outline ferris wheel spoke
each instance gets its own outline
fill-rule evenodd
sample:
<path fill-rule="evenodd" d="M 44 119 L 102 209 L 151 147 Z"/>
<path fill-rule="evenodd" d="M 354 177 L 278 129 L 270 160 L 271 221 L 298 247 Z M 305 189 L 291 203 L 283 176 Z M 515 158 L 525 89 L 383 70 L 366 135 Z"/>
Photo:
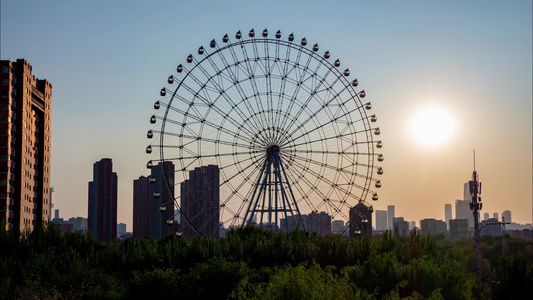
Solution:
<path fill-rule="evenodd" d="M 259 98 L 259 93 L 256 80 L 254 79 L 256 78 L 255 73 L 253 69 L 253 67 L 250 61 L 255 61 L 255 59 L 254 58 L 250 58 L 246 49 L 246 47 L 241 47 L 241 50 L 244 58 L 244 64 L 246 68 L 249 75 L 249 80 L 252 90 L 256 105 L 257 106 L 259 111 L 264 111 L 264 108 L 260 96 Z M 266 121 L 263 115 L 261 115 L 260 121 L 262 125 L 262 129 L 267 127 Z M 252 44 L 255 46 L 255 43 Z"/>

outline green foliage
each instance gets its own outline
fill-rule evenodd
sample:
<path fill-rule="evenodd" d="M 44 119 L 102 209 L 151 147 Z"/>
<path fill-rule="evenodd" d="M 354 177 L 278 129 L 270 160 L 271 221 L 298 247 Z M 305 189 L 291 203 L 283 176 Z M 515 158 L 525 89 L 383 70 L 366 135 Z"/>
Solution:
<path fill-rule="evenodd" d="M 409 237 L 395 237 L 390 232 L 358 242 L 341 235 L 320 236 L 297 230 L 287 235 L 250 226 L 230 230 L 224 239 L 199 238 L 187 239 L 170 235 L 161 240 L 131 238 L 122 242 L 103 243 L 95 241 L 92 236 L 73 231 L 62 235 L 56 226 L 37 228 L 31 233 L 18 234 L 0 229 L 0 299 L 34 298 L 39 299 L 72 299 L 80 298 L 131 299 L 181 297 L 187 299 L 475 299 L 522 299 L 533 293 L 533 243 L 527 240 L 508 238 L 508 247 L 502 256 L 502 237 L 484 237 L 481 242 L 482 268 L 482 282 L 476 279 L 473 245 L 472 240 L 450 241 L 441 236 L 421 236 L 419 231 L 413 231 Z"/>

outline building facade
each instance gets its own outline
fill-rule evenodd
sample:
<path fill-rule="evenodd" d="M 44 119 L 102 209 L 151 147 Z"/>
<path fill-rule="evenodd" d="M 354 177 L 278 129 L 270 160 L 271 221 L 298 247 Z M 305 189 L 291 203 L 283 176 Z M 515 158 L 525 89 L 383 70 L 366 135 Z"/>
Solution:
<path fill-rule="evenodd" d="M 455 219 L 464 219 L 468 220 L 469 225 L 469 229 L 474 227 L 474 220 L 472 211 L 470 209 L 471 200 L 456 200 L 455 206 L 456 210 L 456 214 Z M 465 183 L 465 188 L 467 188 L 466 185 Z"/>
<path fill-rule="evenodd" d="M 503 211 L 501 215 L 502 217 L 502 222 L 511 223 L 512 221 L 512 217 L 511 212 L 510 210 L 507 210 Z"/>
<path fill-rule="evenodd" d="M 467 219 L 454 219 L 450 220 L 450 237 L 453 239 L 461 239 L 469 237 L 469 224 Z"/>
<path fill-rule="evenodd" d="M 390 205 L 388 206 L 387 207 L 387 229 L 392 230 L 393 226 L 393 219 L 395 216 L 395 209 L 394 205 Z"/>
<path fill-rule="evenodd" d="M 150 235 L 150 218 L 149 218 L 151 211 L 150 207 L 152 194 L 151 191 L 150 177 L 140 176 L 139 178 L 133 181 L 133 236 L 137 238 L 142 238 L 146 237 Z"/>
<path fill-rule="evenodd" d="M 376 210 L 375 220 L 376 228 L 377 231 L 384 231 L 388 229 L 387 224 L 387 211 L 383 210 Z"/>
<path fill-rule="evenodd" d="M 6 230 L 29 231 L 49 220 L 50 210 L 50 161 L 52 85 L 46 80 L 37 79 L 32 73 L 32 67 L 25 59 L 19 59 L 15 62 L 4 60 L 0 61 L 0 166 L 0 225 L 5 226 Z"/>
<path fill-rule="evenodd" d="M 101 241 L 109 241 L 114 240 L 117 236 L 117 198 L 118 194 L 117 185 L 118 178 L 116 173 L 112 171 L 112 159 L 105 158 L 93 164 L 93 181 L 89 182 L 88 228 L 96 240 Z"/>
<path fill-rule="evenodd" d="M 393 219 L 393 231 L 394 235 L 399 236 L 408 236 L 409 234 L 409 225 L 408 221 L 405 221 L 403 217 L 396 217 L 394 218 Z"/>
<path fill-rule="evenodd" d="M 219 211 L 220 197 L 219 187 L 220 183 L 219 174 L 219 168 L 216 164 L 206 166 L 198 167 L 189 172 L 189 179 L 180 184 L 180 203 L 181 207 L 180 224 L 180 229 L 184 237 L 191 237 L 200 234 L 204 236 L 220 237 Z"/>
<path fill-rule="evenodd" d="M 445 204 L 445 221 L 447 225 L 448 231 L 449 229 L 449 221 L 453 218 L 452 215 L 452 205 L 450 204 Z"/>
<path fill-rule="evenodd" d="M 441 220 L 431 219 L 424 219 L 420 221 L 421 230 L 421 234 L 424 235 L 431 235 L 444 234 L 447 232 L 446 227 L 446 223 Z"/>
<path fill-rule="evenodd" d="M 158 239 L 164 238 L 167 234 L 174 232 L 174 164 L 170 161 L 164 161 L 166 162 L 161 162 L 157 165 L 152 167 L 151 172 L 151 195 L 149 213 L 149 229 L 150 235 Z"/>
<path fill-rule="evenodd" d="M 362 202 L 359 202 L 355 207 L 350 208 L 349 215 L 350 220 L 349 229 L 349 234 L 350 238 L 358 239 L 358 240 L 362 239 L 366 236 L 372 236 L 372 219 L 373 207 L 369 206 Z"/>

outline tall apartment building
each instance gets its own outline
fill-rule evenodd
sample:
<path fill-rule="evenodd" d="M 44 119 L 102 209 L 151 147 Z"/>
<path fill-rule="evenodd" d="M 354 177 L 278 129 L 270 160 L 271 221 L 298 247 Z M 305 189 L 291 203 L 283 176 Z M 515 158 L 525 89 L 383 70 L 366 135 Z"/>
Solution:
<path fill-rule="evenodd" d="M 376 222 L 375 220 L 376 226 L 376 230 L 381 231 L 387 230 L 388 229 L 387 224 L 387 211 L 383 210 L 376 210 Z"/>
<path fill-rule="evenodd" d="M 149 218 L 151 210 L 150 209 L 150 201 L 152 196 L 150 180 L 150 177 L 140 176 L 138 179 L 134 180 L 133 185 L 133 236 L 137 238 L 142 238 L 146 237 L 150 235 L 150 218 Z"/>
<path fill-rule="evenodd" d="M 408 236 L 409 234 L 409 225 L 408 221 L 405 221 L 403 217 L 396 217 L 394 218 L 393 219 L 393 231 L 394 235 L 399 236 Z"/>
<path fill-rule="evenodd" d="M 450 228 L 449 233 L 450 231 L 450 237 L 453 239 L 460 239 L 467 238 L 469 235 L 469 227 L 468 220 L 466 219 L 453 219 L 451 220 L 450 221 Z"/>
<path fill-rule="evenodd" d="M 216 164 L 206 166 L 198 167 L 189 172 L 189 179 L 180 184 L 180 204 L 181 206 L 180 227 L 184 237 L 191 237 L 199 234 L 198 232 L 205 236 L 220 237 L 219 223 L 220 203 L 220 194 L 219 187 L 220 183 L 219 174 L 219 168 Z"/>
<path fill-rule="evenodd" d="M 19 59 L 15 62 L 4 60 L 0 61 L 0 156 L 0 225 L 6 229 L 18 231 L 30 230 L 49 220 L 50 210 L 50 161 L 52 85 L 46 80 L 36 78 L 32 73 L 32 67 L 25 59 Z"/>
<path fill-rule="evenodd" d="M 511 223 L 512 221 L 512 217 L 511 212 L 510 210 L 507 210 L 503 211 L 501 215 L 502 217 L 502 222 L 506 221 L 504 222 L 508 223 L 507 222 Z"/>
<path fill-rule="evenodd" d="M 393 219 L 395 216 L 395 209 L 394 205 L 391 205 L 387 206 L 387 212 L 388 216 L 387 223 L 387 229 L 392 230 L 393 228 Z"/>
<path fill-rule="evenodd" d="M 448 231 L 449 229 L 449 222 L 452 218 L 452 205 L 450 204 L 445 204 L 445 221 L 447 225 Z"/>
<path fill-rule="evenodd" d="M 474 220 L 472 211 L 470 209 L 471 200 L 456 200 L 455 207 L 456 210 L 455 219 L 464 219 L 468 220 L 469 225 L 469 229 L 470 228 L 474 227 Z"/>
<path fill-rule="evenodd" d="M 421 233 L 423 235 L 429 235 L 446 234 L 447 230 L 446 229 L 446 224 L 445 222 L 441 220 L 431 219 L 424 219 L 420 221 Z"/>
<path fill-rule="evenodd" d="M 96 240 L 101 241 L 110 241 L 116 238 L 117 234 L 117 199 L 118 193 L 117 186 L 118 178 L 116 173 L 112 171 L 112 159 L 105 158 L 93 164 L 93 181 L 89 182 L 88 221 L 88 229 L 93 235 Z"/>
<path fill-rule="evenodd" d="M 366 236 L 372 236 L 372 216 L 373 210 L 372 206 L 367 206 L 364 202 L 359 202 L 356 206 L 350 208 L 349 215 L 350 220 L 349 229 L 349 234 L 350 238 L 362 239 Z"/>
<path fill-rule="evenodd" d="M 302 229 L 301 223 L 303 222 L 305 229 L 310 232 L 315 233 L 319 235 L 327 235 L 332 233 L 332 219 L 330 215 L 325 212 L 315 213 L 317 212 L 313 212 L 306 215 L 301 215 L 287 216 L 287 218 L 280 218 L 280 225 L 279 227 L 282 232 L 286 232 L 288 226 L 290 231 L 297 229 L 297 228 Z M 344 224 L 342 221 L 342 225 L 336 223 L 339 227 L 337 232 L 342 231 Z"/>
<path fill-rule="evenodd" d="M 170 161 L 164 161 L 151 168 L 151 195 L 149 210 L 149 229 L 150 235 L 158 239 L 165 237 L 169 233 L 174 232 L 174 164 Z"/>

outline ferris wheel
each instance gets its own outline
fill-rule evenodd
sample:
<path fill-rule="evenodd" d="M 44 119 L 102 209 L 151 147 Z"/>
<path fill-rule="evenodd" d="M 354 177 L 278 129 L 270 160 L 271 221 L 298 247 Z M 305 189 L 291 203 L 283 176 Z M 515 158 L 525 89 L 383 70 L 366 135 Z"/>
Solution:
<path fill-rule="evenodd" d="M 201 235 L 215 235 L 214 227 L 224 228 L 252 224 L 288 231 L 296 225 L 304 229 L 303 215 L 325 213 L 333 220 L 349 221 L 349 209 L 360 203 L 364 203 L 368 196 L 375 200 L 379 199 L 375 189 L 381 187 L 381 181 L 374 176 L 383 174 L 383 169 L 376 164 L 385 158 L 374 150 L 384 145 L 373 137 L 380 134 L 380 128 L 371 126 L 378 118 L 369 112 L 373 105 L 361 101 L 366 95 L 365 90 L 358 90 L 358 80 L 350 77 L 351 73 L 348 68 L 342 68 L 340 59 L 331 59 L 330 51 L 319 51 L 319 44 L 309 46 L 306 38 L 296 39 L 293 34 L 283 37 L 280 31 L 269 35 L 267 28 L 257 35 L 252 28 L 247 37 L 239 31 L 232 37 L 226 34 L 219 40 L 214 39 L 205 47 L 201 47 L 177 66 L 176 73 L 170 76 L 153 108 L 159 111 L 149 119 L 154 127 L 147 135 L 153 142 L 145 151 L 159 150 L 159 159 L 150 160 L 146 166 L 152 167 L 156 161 L 174 163 L 175 171 L 169 186 L 175 191 L 174 204 L 182 227 Z"/>

